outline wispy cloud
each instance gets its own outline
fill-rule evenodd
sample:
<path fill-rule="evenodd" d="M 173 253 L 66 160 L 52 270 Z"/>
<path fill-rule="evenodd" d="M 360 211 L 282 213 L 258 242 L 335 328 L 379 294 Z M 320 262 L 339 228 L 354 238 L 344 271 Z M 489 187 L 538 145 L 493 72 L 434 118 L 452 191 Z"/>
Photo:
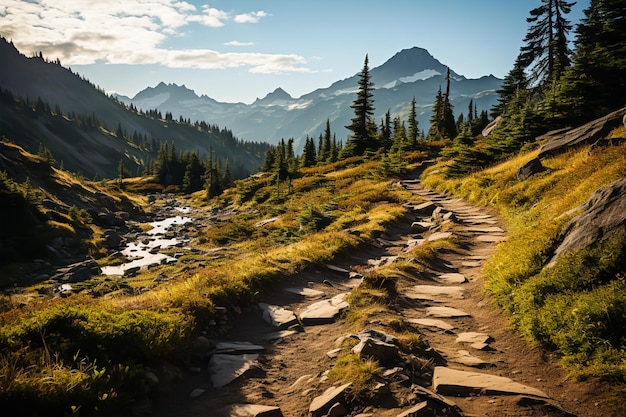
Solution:
<path fill-rule="evenodd" d="M 256 23 L 268 14 L 262 11 L 236 15 L 204 5 L 201 10 L 186 1 L 174 0 L 127 0 L 123 2 L 105 2 L 98 0 L 76 0 L 72 1 L 42 0 L 27 1 L 19 0 L 4 0 L 0 8 L 0 34 L 13 41 L 22 52 L 29 53 L 41 51 L 51 59 L 60 58 L 64 65 L 85 65 L 100 62 L 115 64 L 157 64 L 175 68 L 219 69 L 241 67 L 250 67 L 249 72 L 261 73 L 306 72 L 306 59 L 294 54 L 226 53 L 209 49 L 191 49 L 179 50 L 169 49 L 164 46 L 167 41 L 181 35 L 191 22 L 213 28 L 221 28 L 230 22 L 239 23 Z M 230 46 L 250 46 L 254 44 L 234 41 L 226 43 Z"/>
<path fill-rule="evenodd" d="M 248 42 L 232 41 L 228 41 L 230 42 L 225 42 L 224 45 L 229 46 L 238 46 L 236 47 L 245 46 L 251 46 L 255 44 L 252 42 Z"/>
<path fill-rule="evenodd" d="M 258 23 L 259 21 L 262 17 L 266 17 L 267 15 L 268 14 L 263 11 L 255 11 L 257 12 L 253 12 L 244 14 L 239 14 L 235 16 L 234 21 L 237 23 Z"/>

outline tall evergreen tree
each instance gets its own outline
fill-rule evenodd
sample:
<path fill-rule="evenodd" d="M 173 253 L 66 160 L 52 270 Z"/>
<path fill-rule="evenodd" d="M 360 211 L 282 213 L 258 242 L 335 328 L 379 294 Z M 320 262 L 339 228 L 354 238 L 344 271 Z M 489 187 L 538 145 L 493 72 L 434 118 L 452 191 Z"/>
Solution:
<path fill-rule="evenodd" d="M 521 60 L 525 68 L 529 70 L 529 80 L 533 86 L 543 87 L 550 81 L 555 81 L 559 79 L 565 70 L 570 64 L 570 52 L 567 36 L 572 27 L 571 23 L 564 16 L 571 12 L 571 7 L 576 3 L 563 0 L 541 0 L 542 5 L 530 11 L 530 17 L 526 19 L 530 25 L 524 41 L 525 45 L 521 49 Z"/>
<path fill-rule="evenodd" d="M 450 83 L 451 79 L 450 70 L 448 67 L 446 79 L 446 90 L 445 94 L 442 94 L 441 88 L 439 89 L 433 105 L 433 112 L 430 120 L 431 124 L 429 131 L 429 137 L 435 139 L 448 138 L 453 139 L 457 136 L 456 121 L 453 112 L 453 107 L 450 101 Z"/>
<path fill-rule="evenodd" d="M 453 107 L 450 100 L 450 90 L 451 78 L 449 66 L 447 70 L 446 83 L 446 91 L 444 96 L 443 107 L 443 117 L 441 129 L 440 129 L 442 136 L 452 139 L 456 137 L 457 135 L 456 123 L 453 111 Z"/>
<path fill-rule="evenodd" d="M 584 11 L 585 16 L 576 28 L 575 51 L 573 58 L 573 65 L 566 74 L 565 105 L 574 117 L 581 117 L 587 120 L 596 117 L 623 106 L 626 102 L 626 3 L 622 0 L 591 0 L 589 8 Z"/>
<path fill-rule="evenodd" d="M 439 127 L 440 123 L 443 117 L 443 95 L 440 87 L 438 91 L 433 104 L 433 108 L 431 117 L 429 121 L 430 123 L 430 127 L 428 133 L 428 137 L 432 139 L 440 139 L 441 136 Z"/>
<path fill-rule="evenodd" d="M 355 155 L 362 155 L 368 149 L 374 149 L 375 145 L 373 141 L 375 132 L 372 132 L 372 124 L 375 124 L 372 119 L 374 112 L 373 101 L 373 94 L 374 86 L 369 71 L 368 60 L 368 56 L 366 55 L 363 67 L 359 75 L 357 98 L 354 101 L 350 107 L 354 110 L 354 116 L 351 120 L 351 124 L 345 127 L 353 133 L 349 136 L 348 141 L 344 150 L 346 154 Z"/>
<path fill-rule="evenodd" d="M 417 117 L 416 110 L 416 100 L 414 96 L 410 104 L 409 118 L 408 137 L 409 143 L 411 147 L 415 149 L 417 147 L 417 143 L 419 134 L 419 130 Z"/>
<path fill-rule="evenodd" d="M 379 141 L 382 149 L 385 150 L 389 150 L 392 145 L 392 135 L 391 118 L 391 114 L 389 108 L 381 122 L 380 137 Z"/>
<path fill-rule="evenodd" d="M 497 90 L 498 96 L 498 103 L 492 107 L 491 112 L 492 116 L 495 117 L 503 113 L 508 103 L 517 95 L 520 90 L 526 90 L 528 87 L 528 81 L 525 73 L 524 62 L 521 53 L 516 59 L 513 67 L 504 78 L 501 88 Z"/>

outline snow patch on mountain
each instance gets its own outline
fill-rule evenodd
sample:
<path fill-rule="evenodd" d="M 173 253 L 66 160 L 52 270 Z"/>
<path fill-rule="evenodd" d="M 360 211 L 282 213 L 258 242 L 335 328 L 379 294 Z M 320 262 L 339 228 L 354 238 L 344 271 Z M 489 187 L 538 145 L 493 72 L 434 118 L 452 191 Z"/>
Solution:
<path fill-rule="evenodd" d="M 299 102 L 293 103 L 288 106 L 287 107 L 288 110 L 301 110 L 305 109 L 311 105 L 313 101 L 311 100 L 307 100 L 309 101 Z"/>
<path fill-rule="evenodd" d="M 410 76 L 405 77 L 401 77 L 399 80 L 403 83 L 410 83 L 414 82 L 418 80 L 425 80 L 441 74 L 441 73 L 433 69 L 427 69 L 422 71 L 421 71 L 414 74 Z"/>
<path fill-rule="evenodd" d="M 333 92 L 334 95 L 336 96 L 348 94 L 353 94 L 357 93 L 359 89 L 358 86 L 353 87 L 344 89 L 340 89 Z"/>

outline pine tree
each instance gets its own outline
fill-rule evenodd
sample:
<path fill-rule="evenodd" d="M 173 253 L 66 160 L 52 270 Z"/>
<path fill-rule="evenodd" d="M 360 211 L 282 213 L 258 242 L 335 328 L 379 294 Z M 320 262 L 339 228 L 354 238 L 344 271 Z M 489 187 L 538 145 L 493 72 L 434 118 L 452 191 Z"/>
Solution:
<path fill-rule="evenodd" d="M 430 127 L 428 133 L 428 137 L 432 139 L 441 139 L 440 128 L 440 123 L 443 118 L 443 95 L 440 87 L 434 100 L 432 114 L 430 120 Z"/>
<path fill-rule="evenodd" d="M 271 171 L 273 169 L 276 159 L 276 148 L 272 146 L 272 147 L 268 148 L 265 155 L 265 159 L 264 163 L 262 167 L 262 171 L 267 172 Z"/>
<path fill-rule="evenodd" d="M 589 8 L 584 11 L 585 16 L 576 28 L 575 51 L 573 58 L 573 65 L 566 74 L 565 100 L 564 104 L 573 117 L 581 117 L 588 120 L 624 106 L 626 94 L 626 3 L 622 0 L 591 0 Z"/>
<path fill-rule="evenodd" d="M 323 139 L 323 143 L 321 148 L 321 152 L 318 153 L 318 162 L 322 163 L 328 161 L 330 157 L 331 149 L 331 144 L 332 136 L 329 119 L 327 119 Z"/>
<path fill-rule="evenodd" d="M 521 49 L 520 57 L 524 67 L 530 71 L 530 81 L 533 86 L 543 87 L 550 81 L 558 80 L 562 75 L 566 67 L 570 65 L 570 53 L 567 36 L 573 25 L 564 16 L 570 12 L 575 2 L 570 3 L 563 0 L 541 0 L 542 5 L 530 11 L 530 17 L 526 19 L 530 26 L 524 40 L 525 45 Z"/>
<path fill-rule="evenodd" d="M 233 182 L 231 169 L 229 160 L 227 158 L 226 161 L 223 175 L 222 182 L 224 189 L 229 188 L 232 186 Z"/>
<path fill-rule="evenodd" d="M 444 96 L 443 105 L 443 118 L 441 124 L 440 132 L 442 136 L 447 138 L 454 139 L 457 135 L 456 123 L 453 111 L 453 107 L 450 101 L 450 85 L 451 79 L 450 70 L 448 66 L 446 81 L 446 91 Z"/>
<path fill-rule="evenodd" d="M 382 149 L 386 151 L 390 149 L 392 145 L 392 135 L 391 118 L 391 114 L 389 108 L 381 122 L 380 137 L 379 141 Z"/>
<path fill-rule="evenodd" d="M 363 67 L 359 75 L 357 98 L 355 99 L 350 107 L 354 110 L 354 118 L 351 119 L 351 124 L 345 127 L 352 132 L 348 139 L 344 152 L 347 156 L 362 155 L 369 149 L 375 149 L 375 145 L 373 139 L 375 132 L 372 132 L 372 124 L 375 124 L 372 119 L 374 113 L 373 100 L 373 94 L 374 86 L 369 72 L 368 61 L 368 56 L 366 55 Z"/>
<path fill-rule="evenodd" d="M 414 96 L 410 104 L 409 120 L 408 135 L 409 144 L 413 149 L 417 148 L 418 138 L 419 132 L 417 116 L 416 111 L 416 101 Z"/>
<path fill-rule="evenodd" d="M 314 140 L 307 135 L 305 139 L 305 144 L 303 149 L 302 160 L 302 167 L 309 167 L 314 166 L 317 162 L 317 160 Z"/>
<path fill-rule="evenodd" d="M 498 104 L 494 105 L 491 110 L 492 117 L 494 117 L 502 114 L 510 101 L 513 99 L 520 90 L 525 90 L 529 87 L 524 68 L 523 58 L 520 53 L 516 59 L 513 67 L 505 77 L 500 89 L 496 91 L 499 95 L 498 100 Z"/>

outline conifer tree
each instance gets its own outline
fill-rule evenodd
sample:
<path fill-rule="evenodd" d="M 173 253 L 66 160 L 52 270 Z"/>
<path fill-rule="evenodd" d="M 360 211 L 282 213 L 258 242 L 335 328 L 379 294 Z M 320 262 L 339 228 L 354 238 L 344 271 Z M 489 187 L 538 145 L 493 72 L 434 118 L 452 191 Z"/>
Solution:
<path fill-rule="evenodd" d="M 624 106 L 626 94 L 626 3 L 622 0 L 591 0 L 590 6 L 583 12 L 585 16 L 576 28 L 575 51 L 573 58 L 573 65 L 567 73 L 565 83 L 565 108 L 575 117 L 582 117 L 586 120 L 596 117 Z"/>
<path fill-rule="evenodd" d="M 318 162 L 322 163 L 328 161 L 330 157 L 331 149 L 331 145 L 332 135 L 330 125 L 330 121 L 327 117 L 326 125 L 323 138 L 323 143 L 321 148 L 321 152 L 318 153 Z"/>
<path fill-rule="evenodd" d="M 305 139 L 305 144 L 303 149 L 302 160 L 302 167 L 309 167 L 314 166 L 317 162 L 317 160 L 314 140 L 307 135 Z"/>
<path fill-rule="evenodd" d="M 392 135 L 391 118 L 391 114 L 389 108 L 381 122 L 380 139 L 379 138 L 381 148 L 386 151 L 390 149 L 392 145 Z"/>
<path fill-rule="evenodd" d="M 442 125 L 440 129 L 440 133 L 445 137 L 452 139 L 457 136 L 457 132 L 455 118 L 453 112 L 453 107 L 450 101 L 450 86 L 451 78 L 449 66 L 447 70 L 446 83 L 446 91 L 444 96 L 443 105 L 443 116 Z"/>
<path fill-rule="evenodd" d="M 521 49 L 521 60 L 525 68 L 529 70 L 530 82 L 533 86 L 543 87 L 550 81 L 558 80 L 570 63 L 570 53 L 567 36 L 572 27 L 571 23 L 564 16 L 569 13 L 575 2 L 570 3 L 564 0 L 541 0 L 542 5 L 530 11 L 530 17 L 525 20 L 531 24 L 524 40 L 525 45 Z"/>
<path fill-rule="evenodd" d="M 440 124 L 443 117 L 443 95 L 440 87 L 438 90 L 433 106 L 432 114 L 430 120 L 430 127 L 428 133 L 429 138 L 434 139 L 441 139 L 440 128 Z"/>
<path fill-rule="evenodd" d="M 416 101 L 414 96 L 410 104 L 409 118 L 408 137 L 409 143 L 414 150 L 417 146 L 419 132 L 417 116 L 416 111 Z"/>
<path fill-rule="evenodd" d="M 230 163 L 229 159 L 226 159 L 222 182 L 224 189 L 229 188 L 233 185 L 232 173 L 231 170 Z"/>
<path fill-rule="evenodd" d="M 344 152 L 347 156 L 362 155 L 369 149 L 375 149 L 373 138 L 375 134 L 372 130 L 372 123 L 375 129 L 375 122 L 371 119 L 374 113 L 373 100 L 373 94 L 374 86 L 369 72 L 368 61 L 368 56 L 366 55 L 363 67 L 359 75 L 357 98 L 355 99 L 350 107 L 354 110 L 354 116 L 351 120 L 351 124 L 345 127 L 353 133 L 349 137 Z"/>

